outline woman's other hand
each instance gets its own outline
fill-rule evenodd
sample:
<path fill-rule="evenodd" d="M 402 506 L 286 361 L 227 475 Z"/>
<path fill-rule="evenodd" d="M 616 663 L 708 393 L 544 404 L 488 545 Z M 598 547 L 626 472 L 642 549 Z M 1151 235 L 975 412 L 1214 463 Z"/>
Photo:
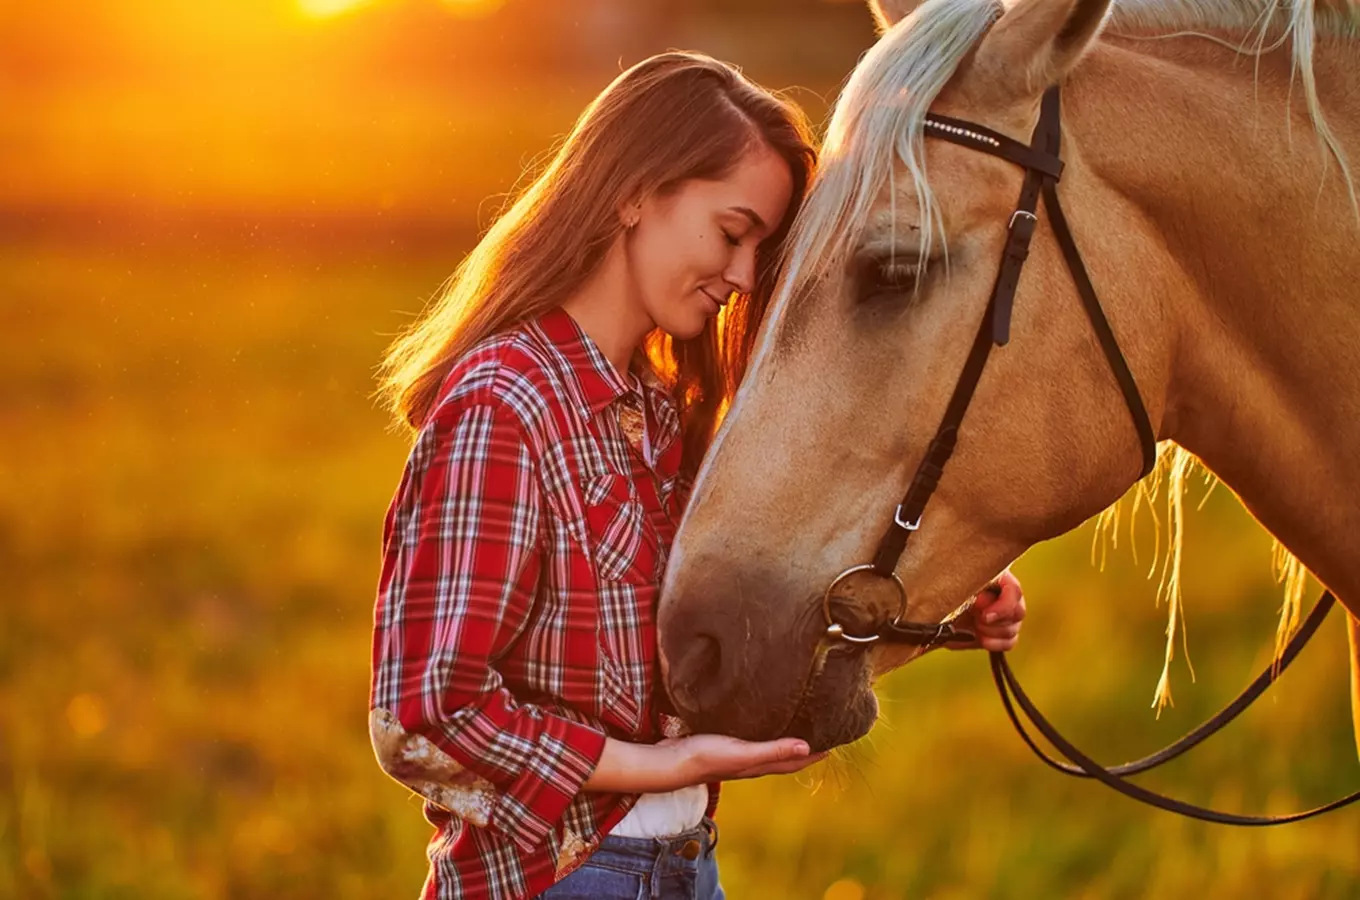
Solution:
<path fill-rule="evenodd" d="M 967 611 L 960 615 L 957 624 L 977 636 L 976 641 L 965 643 L 952 643 L 947 646 L 951 649 L 984 649 L 990 651 L 1009 651 L 1015 646 L 1026 611 L 1025 601 L 1020 584 L 1008 568 L 986 589 L 979 593 Z"/>

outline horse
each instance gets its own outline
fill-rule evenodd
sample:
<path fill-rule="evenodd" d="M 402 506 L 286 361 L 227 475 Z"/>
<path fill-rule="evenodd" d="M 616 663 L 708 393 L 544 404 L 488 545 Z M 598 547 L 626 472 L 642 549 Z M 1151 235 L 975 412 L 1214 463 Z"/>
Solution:
<path fill-rule="evenodd" d="M 858 740 L 877 719 L 873 680 L 919 656 L 923 648 L 883 642 L 862 646 L 827 641 L 824 601 L 847 631 L 867 632 L 901 614 L 894 580 L 867 572 L 843 581 L 837 575 L 868 559 L 930 443 L 982 319 L 1014 218 L 1024 172 L 1011 162 L 927 135 L 928 116 L 962 120 L 1027 144 L 1049 87 L 1060 84 L 1063 170 L 1057 192 L 1152 428 L 1143 444 L 1167 459 L 1193 453 L 1349 610 L 1352 657 L 1360 651 L 1360 556 L 1351 549 L 1360 521 L 1360 315 L 1360 210 L 1349 165 L 1360 149 L 1360 7 L 1287 0 L 873 0 L 882 34 L 845 83 L 829 123 L 819 176 L 791 231 L 783 273 L 744 379 L 701 467 L 670 557 L 657 612 L 663 677 L 671 702 L 693 729 L 755 739 L 795 734 L 821 750 Z M 1041 209 L 1014 300 L 1009 343 L 992 351 L 957 435 L 957 450 L 895 571 L 911 622 L 943 622 L 1030 546 L 1071 530 L 1117 502 L 1145 473 L 1140 440 L 1080 301 L 1047 213 Z M 1351 668 L 1360 741 L 1360 684 Z"/>

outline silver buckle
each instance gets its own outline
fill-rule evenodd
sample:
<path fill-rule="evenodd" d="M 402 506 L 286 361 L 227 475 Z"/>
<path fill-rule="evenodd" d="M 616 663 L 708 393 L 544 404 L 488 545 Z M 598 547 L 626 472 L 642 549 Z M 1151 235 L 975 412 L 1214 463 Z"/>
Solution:
<path fill-rule="evenodd" d="M 914 522 L 906 522 L 902 520 L 902 504 L 898 504 L 894 514 L 894 522 L 900 527 L 909 532 L 913 532 L 919 530 L 921 522 L 924 513 L 919 514 Z"/>
<path fill-rule="evenodd" d="M 1015 210 L 1008 225 L 1008 230 L 1013 230 L 1017 219 L 1022 216 L 1027 218 L 1032 222 L 1037 224 L 1037 217 L 1035 214 L 1025 210 Z"/>

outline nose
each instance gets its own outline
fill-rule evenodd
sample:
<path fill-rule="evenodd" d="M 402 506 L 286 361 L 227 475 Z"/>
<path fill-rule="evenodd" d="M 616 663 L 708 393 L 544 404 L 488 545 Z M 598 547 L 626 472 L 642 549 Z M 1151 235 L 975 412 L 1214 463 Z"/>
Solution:
<path fill-rule="evenodd" d="M 708 553 L 688 555 L 681 548 L 673 558 L 658 609 L 658 642 L 663 664 L 666 690 L 678 715 L 697 733 L 721 733 L 748 740 L 767 740 L 781 735 L 791 719 L 808 678 L 822 626 L 819 619 L 797 612 L 788 598 L 803 595 L 790 589 L 776 572 L 745 558 L 740 565 Z"/>
<path fill-rule="evenodd" d="M 687 633 L 683 630 L 671 630 L 664 641 L 662 651 L 668 663 L 668 685 L 671 698 L 682 718 L 691 723 L 715 720 L 729 700 L 737 682 L 733 669 L 739 657 L 732 647 L 724 648 L 723 639 L 709 629 Z"/>
<path fill-rule="evenodd" d="M 737 249 L 724 275 L 724 279 L 740 294 L 749 294 L 754 290 L 756 273 L 756 251 L 754 247 L 743 247 Z"/>

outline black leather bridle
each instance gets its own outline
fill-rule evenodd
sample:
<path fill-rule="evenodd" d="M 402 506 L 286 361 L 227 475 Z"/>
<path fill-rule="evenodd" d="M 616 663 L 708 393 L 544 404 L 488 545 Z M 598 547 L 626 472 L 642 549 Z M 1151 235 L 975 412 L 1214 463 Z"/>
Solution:
<path fill-rule="evenodd" d="M 941 422 L 870 564 L 850 567 L 834 579 L 822 597 L 828 640 L 864 644 L 880 641 L 929 648 L 953 641 L 972 641 L 976 637 L 949 620 L 933 624 L 907 621 L 907 590 L 895 570 L 912 534 L 920 528 L 924 511 L 956 446 L 958 432 L 993 347 L 1008 343 L 1013 302 L 1019 279 L 1037 224 L 1041 196 L 1054 233 L 1094 331 L 1132 417 L 1142 453 L 1142 478 L 1152 471 L 1156 461 L 1156 436 L 1135 380 L 1100 305 L 1059 202 L 1056 185 L 1062 174 L 1059 90 L 1053 86 L 1043 97 L 1040 117 L 1029 146 L 974 123 L 930 114 L 924 123 L 926 135 L 1005 159 L 1026 170 L 1020 196 L 1008 225 L 1008 237 L 989 304 Z M 1048 765 L 1065 774 L 1096 779 L 1134 799 L 1193 818 L 1234 825 L 1275 825 L 1306 819 L 1360 800 L 1360 791 L 1314 809 L 1283 816 L 1251 816 L 1223 813 L 1168 798 L 1127 781 L 1127 776 L 1143 772 L 1175 758 L 1227 724 L 1268 688 L 1308 641 L 1336 600 L 1326 591 L 1278 661 L 1259 676 L 1246 691 L 1213 718 L 1161 752 L 1115 768 L 1105 768 L 1064 739 L 1027 698 L 1002 653 L 991 652 L 992 673 L 1007 712 L 1026 744 Z M 892 580 L 899 594 L 898 614 L 869 635 L 850 635 L 835 621 L 831 605 L 838 585 L 862 571 Z M 1017 705 L 1039 732 L 1071 762 L 1053 760 L 1038 747 L 1017 714 Z"/>

